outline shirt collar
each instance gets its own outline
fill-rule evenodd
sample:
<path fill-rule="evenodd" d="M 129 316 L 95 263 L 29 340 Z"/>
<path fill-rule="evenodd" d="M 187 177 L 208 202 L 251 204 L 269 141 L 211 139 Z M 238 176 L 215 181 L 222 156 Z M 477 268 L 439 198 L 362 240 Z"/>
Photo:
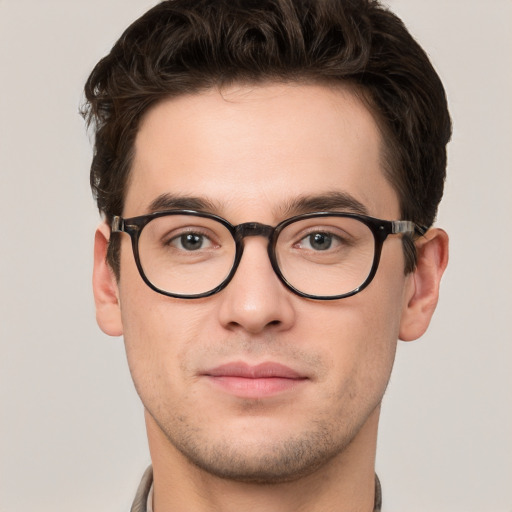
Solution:
<path fill-rule="evenodd" d="M 153 512 L 153 473 L 152 466 L 149 466 L 146 470 L 143 476 L 135 497 L 131 510 L 131 512 Z M 382 500 L 382 496 L 381 485 L 378 477 L 375 474 L 375 487 L 374 512 L 381 512 Z"/>

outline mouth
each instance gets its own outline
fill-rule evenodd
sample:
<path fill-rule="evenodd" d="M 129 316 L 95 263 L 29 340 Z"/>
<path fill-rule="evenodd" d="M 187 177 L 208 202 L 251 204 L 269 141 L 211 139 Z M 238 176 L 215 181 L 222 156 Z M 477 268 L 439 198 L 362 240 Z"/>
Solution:
<path fill-rule="evenodd" d="M 203 377 L 207 378 L 212 385 L 225 392 L 241 398 L 251 398 L 255 399 L 268 397 L 292 390 L 308 380 L 307 377 L 288 367 L 279 363 L 267 362 L 256 365 L 252 365 L 242 362 L 232 362 L 208 370 L 202 373 Z"/>

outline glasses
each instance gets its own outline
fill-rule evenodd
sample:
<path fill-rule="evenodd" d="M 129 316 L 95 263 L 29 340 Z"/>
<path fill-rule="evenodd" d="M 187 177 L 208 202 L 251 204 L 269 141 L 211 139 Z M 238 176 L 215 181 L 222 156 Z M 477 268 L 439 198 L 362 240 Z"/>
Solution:
<path fill-rule="evenodd" d="M 130 235 L 136 264 L 143 281 L 155 291 L 167 296 L 186 299 L 208 297 L 221 291 L 232 279 L 242 258 L 245 237 L 260 236 L 268 239 L 268 254 L 273 270 L 285 286 L 299 296 L 320 300 L 342 299 L 356 294 L 369 285 L 377 271 L 383 244 L 390 234 L 423 235 L 427 230 L 408 220 L 388 221 L 351 213 L 321 212 L 303 214 L 285 220 L 274 227 L 254 222 L 245 223 L 234 226 L 224 219 L 212 214 L 188 210 L 171 210 L 125 219 L 115 215 L 112 224 L 112 232 L 124 232 Z"/>

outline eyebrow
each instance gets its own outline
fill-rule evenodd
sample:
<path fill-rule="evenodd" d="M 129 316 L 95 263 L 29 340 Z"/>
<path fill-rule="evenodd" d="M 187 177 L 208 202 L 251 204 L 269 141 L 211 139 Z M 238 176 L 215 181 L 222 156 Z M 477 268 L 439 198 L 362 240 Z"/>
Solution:
<path fill-rule="evenodd" d="M 337 192 L 328 192 L 317 195 L 305 195 L 289 200 L 274 210 L 275 217 L 281 219 L 305 213 L 328 211 L 349 212 L 364 215 L 368 215 L 368 209 L 359 201 L 349 194 L 345 192 L 335 191 Z M 149 213 L 161 211 L 177 209 L 192 210 L 202 212 L 214 213 L 220 215 L 223 209 L 220 204 L 204 197 L 190 196 L 169 193 L 165 193 L 160 195 L 151 202 L 148 208 Z"/>
<path fill-rule="evenodd" d="M 184 196 L 176 194 L 166 193 L 160 195 L 150 203 L 148 209 L 150 213 L 161 211 L 177 209 L 192 210 L 203 212 L 215 213 L 219 211 L 220 207 L 212 201 L 204 197 L 188 196 Z"/>
<path fill-rule="evenodd" d="M 368 216 L 369 212 L 365 205 L 349 194 L 345 192 L 335 191 L 317 195 L 304 195 L 287 202 L 284 206 L 279 209 L 280 215 L 288 217 L 307 213 L 325 211 L 349 212 Z"/>

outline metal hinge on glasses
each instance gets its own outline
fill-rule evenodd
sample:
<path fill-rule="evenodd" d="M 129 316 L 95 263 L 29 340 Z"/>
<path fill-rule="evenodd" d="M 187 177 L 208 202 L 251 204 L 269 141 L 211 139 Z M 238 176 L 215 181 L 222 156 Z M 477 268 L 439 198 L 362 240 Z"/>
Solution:
<path fill-rule="evenodd" d="M 118 216 L 114 216 L 112 222 L 111 228 L 112 232 L 123 232 L 124 230 L 124 220 L 122 217 Z"/>
<path fill-rule="evenodd" d="M 403 221 L 392 221 L 392 234 L 407 233 L 413 234 L 415 233 L 421 236 L 424 235 L 428 228 L 424 227 L 425 226 L 420 226 L 411 221 Z"/>

